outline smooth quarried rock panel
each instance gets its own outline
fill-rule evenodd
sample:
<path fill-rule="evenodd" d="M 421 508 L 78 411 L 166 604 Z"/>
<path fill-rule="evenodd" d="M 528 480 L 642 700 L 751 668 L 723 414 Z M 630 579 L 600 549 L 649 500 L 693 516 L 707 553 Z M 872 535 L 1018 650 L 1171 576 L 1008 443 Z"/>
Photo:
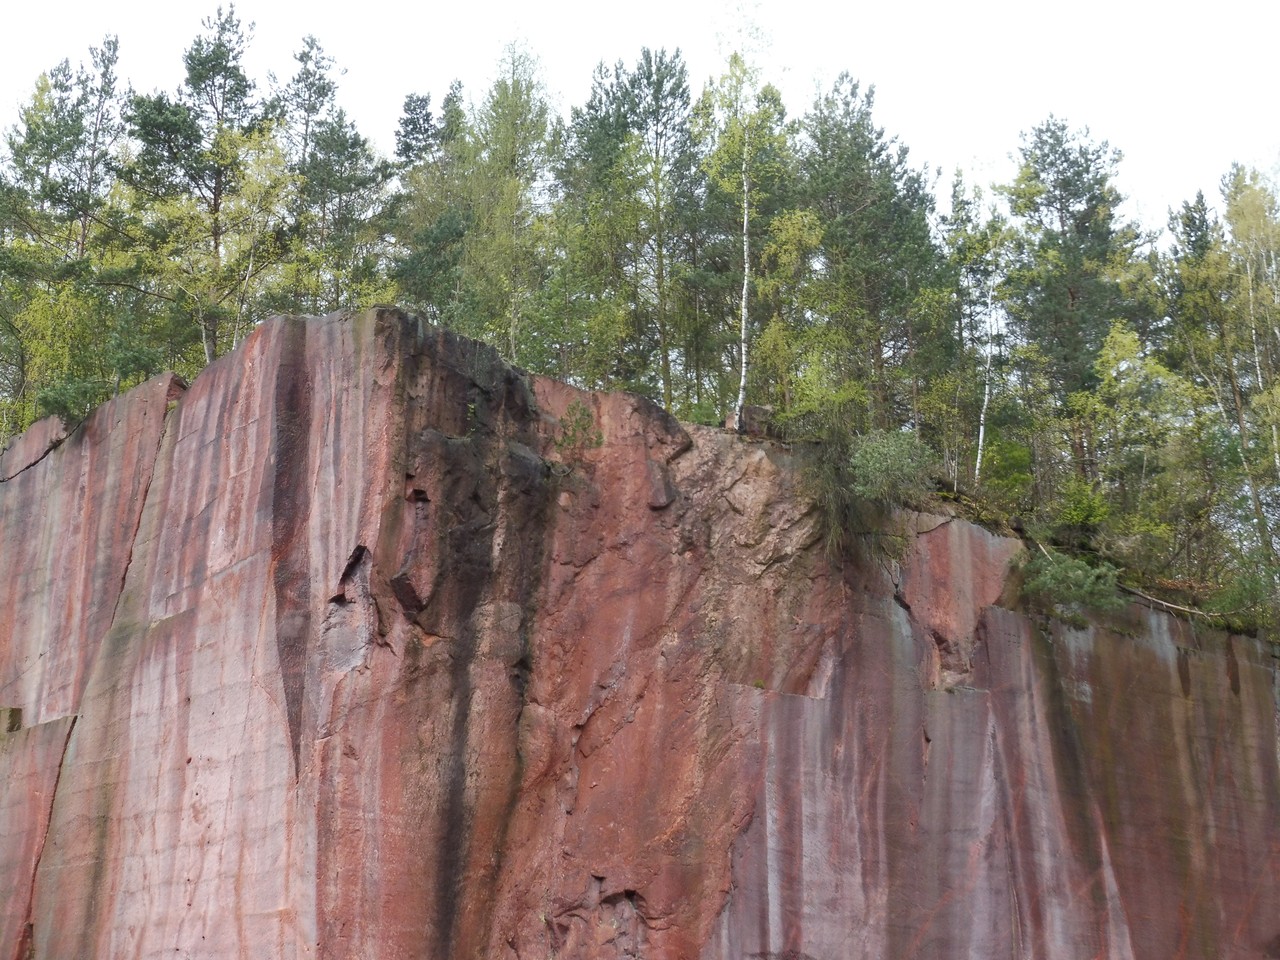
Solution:
<path fill-rule="evenodd" d="M 510 370 L 489 350 L 385 308 L 356 316 L 271 320 L 178 396 L 162 381 L 121 400 L 94 434 L 27 438 L 3 456 L 16 470 L 0 489 L 0 544 L 32 569 L 0 621 L 1 703 L 22 708 L 22 724 L 60 716 L 65 757 L 46 723 L 5 742 L 15 784 L 5 783 L 3 861 L 25 905 L 4 916 L 2 952 L 39 957 L 841 958 L 845 957 L 1280 957 L 1280 813 L 1276 662 L 1266 641 L 1207 633 L 1137 606 L 1105 627 L 1072 631 L 1000 606 L 1019 545 L 948 517 L 904 517 L 917 534 L 907 555 L 830 560 L 786 447 L 678 423 L 636 396 L 592 394 Z M 28 498 L 93 505 L 75 527 L 49 534 Z M 65 617 L 79 639 L 57 656 Z"/>
<path fill-rule="evenodd" d="M 1056 688 L 1045 683 L 1057 735 L 1053 755 L 1063 781 L 1087 783 L 1087 794 L 1062 801 L 1063 815 L 1081 822 L 1076 835 L 1085 838 L 1081 861 L 1098 863 L 1097 884 L 1107 895 L 1115 939 L 1128 948 L 1118 956 L 1256 957 L 1277 954 L 1280 912 L 1280 822 L 1276 810 L 1276 662 L 1271 651 L 1251 640 L 1195 630 L 1190 625 L 1136 606 L 1128 618 L 1107 629 L 1095 626 L 1080 632 L 1057 626 L 1032 648 L 1048 675 L 1060 678 Z M 1091 837 L 1084 827 L 1090 819 L 1094 828 Z"/>
<path fill-rule="evenodd" d="M 760 742 L 766 755 L 752 823 L 735 847 L 734 892 L 704 957 L 933 957 L 1265 958 L 1276 955 L 1280 902 L 1280 823 L 1276 816 L 1276 662 L 1264 643 L 1193 628 L 1136 605 L 1109 630 L 1046 629 L 1018 613 L 988 605 L 978 615 L 963 682 L 938 687 L 938 606 L 926 605 L 922 624 L 913 608 L 872 589 L 852 602 L 862 613 L 825 694 L 814 698 L 775 697 L 763 717 Z M 953 563 L 990 544 L 985 533 L 957 524 L 956 533 L 979 542 L 951 546 L 948 577 L 965 568 L 977 583 L 957 584 L 952 596 L 964 596 L 990 572 Z M 936 560 L 938 545 L 925 536 L 903 574 L 904 585 L 928 575 L 915 565 Z"/>
<path fill-rule="evenodd" d="M 99 645 L 111 622 L 129 560 L 167 408 L 182 390 L 178 379 L 166 375 L 103 405 L 67 436 L 58 419 L 42 420 L 0 456 L 0 536 L 6 573 L 0 584 L 0 705 L 22 708 L 27 726 L 75 713 Z"/>
<path fill-rule="evenodd" d="M 291 956 L 315 950 L 315 809 L 301 775 L 304 726 L 308 755 L 315 742 L 315 705 L 323 696 L 325 658 L 319 645 L 326 586 L 337 588 L 352 548 L 375 522 L 392 471 L 375 457 L 384 447 L 382 412 L 398 406 L 379 391 L 394 392 L 395 371 L 353 361 L 382 332 L 371 320 L 364 324 L 280 322 L 258 329 L 240 352 L 208 368 L 168 417 L 120 601 L 79 709 L 81 735 L 71 739 L 35 890 L 35 946 L 40 956 Z"/>
<path fill-rule="evenodd" d="M 0 900 L 0 956 L 8 960 L 26 960 L 32 949 L 31 901 L 34 876 L 45 844 L 51 809 L 67 742 L 74 720 L 68 717 L 24 729 L 0 730 L 0 784 L 4 785 L 0 800 L 0 873 L 6 893 Z"/>
<path fill-rule="evenodd" d="M 39 462 L 66 439 L 67 433 L 66 426 L 59 417 L 48 417 L 34 424 L 25 432 L 12 440 L 0 453 L 0 482 L 6 482 Z"/>

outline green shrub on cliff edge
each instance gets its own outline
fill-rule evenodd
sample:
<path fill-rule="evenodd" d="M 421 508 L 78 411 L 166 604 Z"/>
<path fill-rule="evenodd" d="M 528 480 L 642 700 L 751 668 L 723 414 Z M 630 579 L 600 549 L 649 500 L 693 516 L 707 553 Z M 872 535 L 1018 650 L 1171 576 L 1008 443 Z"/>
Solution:
<path fill-rule="evenodd" d="M 1280 630 L 1280 596 L 1276 586 L 1280 581 L 1280 569 L 1270 566 L 1261 558 L 1257 558 L 1253 568 L 1224 584 L 1204 605 L 1205 610 L 1229 630 L 1250 633 Z"/>
<path fill-rule="evenodd" d="M 1094 567 L 1082 560 L 1051 551 L 1032 554 L 1022 567 L 1024 577 L 1023 594 L 1034 603 L 1043 606 L 1048 612 L 1073 625 L 1082 625 L 1085 612 L 1105 613 L 1118 611 L 1126 605 L 1118 590 L 1116 568 L 1102 561 Z"/>
<path fill-rule="evenodd" d="M 803 473 L 808 494 L 813 498 L 822 516 L 824 537 L 831 554 L 847 551 L 855 537 L 871 537 L 882 551 L 896 556 L 907 539 L 889 521 L 894 510 L 909 506 L 918 506 L 931 492 L 936 472 L 937 458 L 933 451 L 912 432 L 875 430 L 856 437 L 837 429 L 829 431 L 815 450 Z"/>
<path fill-rule="evenodd" d="M 874 430 L 855 440 L 849 460 L 851 492 L 857 497 L 886 509 L 920 502 L 930 491 L 936 468 L 936 455 L 913 432 Z"/>

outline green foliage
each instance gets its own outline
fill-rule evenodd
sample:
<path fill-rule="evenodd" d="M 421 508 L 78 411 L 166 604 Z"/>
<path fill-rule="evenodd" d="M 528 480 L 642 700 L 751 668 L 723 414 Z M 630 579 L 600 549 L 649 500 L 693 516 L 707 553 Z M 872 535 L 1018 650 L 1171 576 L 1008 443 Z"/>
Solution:
<path fill-rule="evenodd" d="M 995 507 L 1009 513 L 1024 511 L 1029 507 L 1035 479 L 1033 473 L 1032 452 L 1028 446 L 1011 439 L 997 437 L 986 446 L 981 491 Z"/>
<path fill-rule="evenodd" d="M 556 447 L 563 451 L 581 454 L 585 449 L 602 447 L 604 440 L 603 433 L 597 424 L 592 410 L 583 401 L 574 399 L 568 406 L 565 413 L 560 419 L 560 432 L 555 441 Z"/>
<path fill-rule="evenodd" d="M 592 377 L 657 396 L 669 411 L 701 400 L 697 373 L 685 378 L 686 396 L 677 394 L 678 371 L 697 369 L 689 348 L 701 346 L 689 321 L 687 248 L 695 198 L 697 166 L 691 134 L 691 105 L 686 66 L 678 53 L 643 48 L 634 67 L 598 65 L 588 102 L 572 111 L 559 163 L 563 197 L 556 214 L 556 232 L 578 284 L 567 310 L 580 319 L 576 330 L 566 330 L 569 351 L 596 360 L 590 329 L 604 323 L 613 334 L 614 354 L 607 368 L 591 363 Z"/>
<path fill-rule="evenodd" d="M 82 420 L 102 398 L 104 385 L 90 381 L 66 380 L 43 388 L 36 394 L 36 402 L 39 416 L 58 416 L 66 426 L 70 427 Z"/>
<path fill-rule="evenodd" d="M 439 129 L 431 110 L 431 95 L 409 94 L 404 101 L 401 119 L 395 136 L 396 146 L 395 151 L 396 159 L 408 168 L 428 158 L 439 140 Z"/>
<path fill-rule="evenodd" d="M 269 268 L 283 259 L 284 247 L 280 240 L 290 179 L 285 151 L 272 123 L 278 105 L 260 100 L 243 64 L 253 26 L 243 27 L 232 6 L 203 21 L 204 31 L 184 53 L 185 79 L 175 94 L 132 95 L 125 117 L 136 147 L 120 169 L 142 228 L 136 246 L 155 282 L 148 290 L 183 316 L 199 334 L 206 362 L 210 362 L 241 338 L 258 318 L 250 313 Z"/>
<path fill-rule="evenodd" d="M 1270 567 L 1264 562 L 1255 562 L 1230 578 L 1221 589 L 1210 596 L 1204 606 L 1208 612 L 1218 615 L 1230 628 L 1255 631 L 1260 630 L 1274 630 L 1280 627 L 1280 598 L 1276 586 L 1280 581 L 1280 569 Z"/>
<path fill-rule="evenodd" d="M 829 389 L 847 393 L 842 383 L 858 383 L 865 404 L 849 424 L 854 430 L 893 429 L 911 419 L 924 377 L 939 371 L 928 366 L 940 354 L 925 352 L 926 342 L 933 341 L 945 356 L 952 352 L 951 329 L 930 328 L 937 314 L 920 308 L 943 262 L 929 226 L 934 204 L 923 175 L 909 166 L 907 148 L 888 136 L 872 121 L 873 91 L 864 91 L 847 75 L 842 75 L 801 120 L 803 145 L 799 152 L 800 195 L 804 206 L 815 214 L 821 225 L 821 240 L 811 259 L 814 268 L 803 288 L 802 305 L 809 325 L 836 328 L 845 348 L 830 371 Z"/>
<path fill-rule="evenodd" d="M 588 101 L 557 118 L 530 53 L 509 48 L 491 87 L 469 102 L 455 81 L 433 111 L 431 95 L 406 96 L 393 161 L 381 156 L 337 105 L 339 69 L 314 37 L 304 37 L 289 80 L 263 96 L 245 66 L 252 31 L 230 7 L 216 11 L 181 56 L 182 80 L 173 90 L 135 96 L 116 75 L 117 41 L 108 37 L 79 68 L 64 60 L 37 79 L 0 156 L 0 441 L 47 412 L 77 421 L 94 405 L 168 366 L 190 378 L 272 312 L 313 313 L 393 301 L 496 346 L 509 361 L 586 387 L 633 389 L 684 418 L 717 424 L 741 402 L 766 403 L 796 448 L 813 448 L 805 474 L 836 550 L 865 535 L 894 550 L 893 508 L 926 498 L 935 477 L 982 516 L 1016 515 L 1065 549 L 1122 567 L 1132 583 L 1257 624 L 1274 623 L 1280 561 L 1280 203 L 1274 183 L 1256 171 L 1234 166 L 1223 180 L 1220 216 L 1202 195 L 1170 217 L 1170 249 L 1158 253 L 1117 211 L 1118 152 L 1051 116 L 1024 136 L 1015 181 L 1000 189 L 1008 212 L 998 212 L 956 177 L 949 214 L 936 217 L 931 174 L 911 167 L 906 147 L 874 123 L 872 91 L 843 75 L 793 122 L 774 88 L 735 53 L 725 74 L 694 98 L 681 54 L 642 49 L 633 63 L 598 66 Z M 1071 609 L 1105 593 L 1113 568 L 1059 557 L 1029 566 L 1031 590 Z M 601 432 L 581 402 L 567 412 L 557 446 L 580 453 L 601 442 Z"/>
<path fill-rule="evenodd" d="M 853 493 L 849 481 L 851 452 L 853 435 L 832 429 L 824 439 L 813 444 L 803 464 L 802 480 L 805 493 L 814 502 L 821 527 L 823 542 L 829 555 L 836 556 L 847 553 L 868 528 L 865 516 L 865 503 L 860 503 Z"/>
<path fill-rule="evenodd" d="M 1054 615 L 1069 622 L 1079 623 L 1084 612 L 1106 613 L 1121 610 L 1126 603 L 1117 590 L 1117 568 L 1103 562 L 1093 566 L 1082 560 L 1051 551 L 1043 553 L 1033 553 L 1023 566 L 1023 593 L 1035 603 L 1041 605 Z"/>
<path fill-rule="evenodd" d="M 936 453 L 911 433 L 878 431 L 857 437 L 828 424 L 824 437 L 809 450 L 803 468 L 804 489 L 817 507 L 827 551 L 833 555 L 845 553 L 861 541 L 890 556 L 899 554 L 907 539 L 894 524 L 893 513 L 899 508 L 917 505 L 929 494 L 936 471 Z"/>
<path fill-rule="evenodd" d="M 732 205 L 738 226 L 735 248 L 740 244 L 740 257 L 737 261 L 741 282 L 738 304 L 738 384 L 733 410 L 740 412 L 747 402 L 754 328 L 751 318 L 758 252 L 753 252 L 752 237 L 766 224 L 787 179 L 791 165 L 789 134 L 780 93 L 771 85 L 760 86 L 758 73 L 737 51 L 729 57 L 728 69 L 719 80 L 705 89 L 696 110 L 696 133 L 703 146 L 703 168 L 711 185 Z"/>
<path fill-rule="evenodd" d="M 849 459 L 849 485 L 854 496 L 885 508 L 892 508 L 919 503 L 931 489 L 937 466 L 935 453 L 912 433 L 904 431 L 886 431 L 876 430 L 855 440 Z"/>
<path fill-rule="evenodd" d="M 1088 130 L 1074 131 L 1063 121 L 1052 116 L 1023 138 L 1020 169 L 1014 183 L 1001 188 L 1016 219 L 1013 265 L 1003 284 L 1003 298 L 1019 336 L 1044 350 L 1053 387 L 1059 399 L 1095 386 L 1094 363 L 1112 321 L 1132 309 L 1118 280 L 1133 258 L 1139 239 L 1136 228 L 1115 219 L 1121 199 L 1113 183 L 1120 155 L 1107 144 L 1090 141 Z"/>
<path fill-rule="evenodd" d="M 1105 496 L 1091 484 L 1076 477 L 1071 477 L 1061 492 L 1053 517 L 1052 524 L 1055 535 L 1071 546 L 1086 546 L 1089 536 L 1109 517 L 1109 508 Z"/>

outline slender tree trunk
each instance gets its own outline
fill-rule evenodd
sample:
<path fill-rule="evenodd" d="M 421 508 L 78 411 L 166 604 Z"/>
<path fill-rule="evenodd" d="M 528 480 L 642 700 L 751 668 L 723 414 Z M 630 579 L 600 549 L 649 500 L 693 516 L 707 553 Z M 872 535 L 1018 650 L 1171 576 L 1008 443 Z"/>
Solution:
<path fill-rule="evenodd" d="M 745 404 L 748 369 L 748 320 L 750 271 L 749 248 L 749 205 L 750 185 L 747 160 L 749 151 L 749 144 L 744 136 L 741 172 L 743 195 L 742 212 L 743 281 L 741 296 L 740 331 L 740 347 L 741 367 L 739 388 L 736 405 L 737 425 L 741 428 Z"/>
<path fill-rule="evenodd" d="M 984 391 L 982 405 L 980 409 L 974 479 L 975 487 L 979 486 L 984 453 L 985 427 L 991 393 L 991 379 L 992 353 L 989 346 L 984 367 Z"/>
<path fill-rule="evenodd" d="M 80 213 L 79 222 L 79 234 L 76 244 L 76 258 L 83 258 L 87 252 L 92 214 L 91 208 L 98 183 L 98 174 L 102 149 L 105 104 L 99 96 L 94 114 L 93 126 L 89 140 L 83 175 L 84 187 L 84 206 Z"/>
<path fill-rule="evenodd" d="M 515 364 L 516 360 L 518 313 L 516 298 L 513 290 L 510 298 L 509 319 L 509 351 L 507 359 L 509 363 Z"/>
<path fill-rule="evenodd" d="M 659 228 L 656 242 L 655 277 L 657 300 L 658 327 L 660 346 L 660 361 L 664 409 L 670 412 L 672 408 L 672 382 L 670 356 L 670 333 L 667 315 L 666 292 L 666 275 L 662 233 Z"/>
<path fill-rule="evenodd" d="M 197 324 L 200 330 L 202 347 L 205 355 L 206 364 L 212 363 L 216 349 L 211 341 L 209 325 L 197 306 Z"/>
<path fill-rule="evenodd" d="M 221 218 L 222 194 L 223 179 L 220 172 L 215 177 L 210 204 L 211 224 L 211 241 L 215 279 L 220 277 L 222 268 L 223 226 Z M 202 334 L 202 342 L 204 349 L 206 364 L 212 363 L 217 358 L 218 321 L 215 314 L 205 316 L 201 324 Z"/>
<path fill-rule="evenodd" d="M 918 436 L 920 431 L 918 405 L 918 373 L 915 362 L 915 347 L 913 325 L 909 315 L 905 326 L 906 344 L 906 365 L 910 373 L 910 418 L 912 426 L 912 432 Z"/>
<path fill-rule="evenodd" d="M 238 300 L 236 317 L 233 329 L 233 349 L 239 345 L 241 330 L 247 299 L 248 286 L 252 275 L 256 250 L 256 243 L 251 246 L 247 266 L 242 280 L 240 294 Z"/>
<path fill-rule="evenodd" d="M 509 277 L 509 351 L 508 362 L 515 364 L 516 359 L 518 315 L 517 294 L 517 284 L 515 276 L 517 251 L 517 238 L 519 229 L 518 202 L 513 208 L 510 221 L 512 257 L 512 265 Z M 516 188 L 518 196 L 519 187 L 517 184 Z"/>
<path fill-rule="evenodd" d="M 1083 425 L 1072 419 L 1070 429 L 1070 443 L 1075 470 L 1079 479 L 1085 481 L 1089 480 L 1087 461 L 1088 454 L 1084 437 Z"/>
<path fill-rule="evenodd" d="M 1227 372 L 1240 444 L 1240 458 L 1251 501 L 1261 547 L 1269 565 L 1274 565 L 1275 560 L 1269 527 L 1253 473 L 1248 460 L 1249 434 L 1244 411 L 1244 401 L 1235 368 L 1235 357 L 1228 352 L 1227 361 Z"/>
<path fill-rule="evenodd" d="M 664 410 L 671 411 L 673 398 L 670 353 L 670 332 L 668 318 L 665 248 L 665 225 L 663 213 L 661 154 L 655 149 L 655 158 L 650 165 L 651 194 L 653 199 L 653 215 L 656 299 L 660 345 L 660 359 Z"/>

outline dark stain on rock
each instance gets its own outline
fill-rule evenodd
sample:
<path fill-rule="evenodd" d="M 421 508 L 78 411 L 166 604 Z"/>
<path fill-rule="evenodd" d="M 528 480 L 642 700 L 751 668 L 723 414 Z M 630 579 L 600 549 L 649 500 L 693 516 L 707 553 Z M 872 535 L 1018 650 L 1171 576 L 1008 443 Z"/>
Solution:
<path fill-rule="evenodd" d="M 1184 697 L 1190 697 L 1192 688 L 1191 683 L 1190 658 L 1188 651 L 1182 648 L 1178 648 L 1177 653 L 1177 667 L 1182 693 Z"/>
<path fill-rule="evenodd" d="M 311 420 L 312 390 L 306 360 L 306 322 L 297 318 L 289 318 L 282 338 L 274 391 L 274 471 L 267 471 L 272 480 L 272 539 L 271 550 L 276 617 L 276 643 L 296 777 L 298 772 L 308 639 L 311 632 L 309 535 L 305 529 L 310 511 L 311 472 L 308 455 Z"/>
<path fill-rule="evenodd" d="M 1232 639 L 1228 637 L 1225 642 L 1226 661 L 1230 692 L 1238 697 L 1241 689 L 1240 672 L 1239 665 Z"/>
<path fill-rule="evenodd" d="M 540 581 L 545 522 L 550 513 L 549 468 L 534 451 L 536 415 L 528 383 L 489 348 L 442 333 L 425 341 L 410 360 L 405 375 L 408 396 L 405 519 L 412 529 L 389 585 L 405 616 L 426 632 L 446 639 L 449 707 L 440 777 L 440 839 L 435 854 L 437 884 L 427 907 L 434 933 L 435 956 L 457 956 L 484 949 L 467 938 L 478 926 L 461 920 L 475 911 L 473 845 L 477 828 L 469 741 L 480 710 L 510 710 L 517 722 L 531 670 L 525 624 L 518 625 L 522 650 L 509 666 L 511 703 L 490 701 L 474 675 L 486 618 L 482 605 L 511 601 L 527 612 Z M 518 758 L 513 752 L 509 804 L 515 804 L 518 783 Z M 501 569 L 495 569 L 495 535 L 504 531 Z M 496 877 L 497 863 L 484 863 L 480 872 Z M 405 649 L 406 665 L 421 652 Z"/>

